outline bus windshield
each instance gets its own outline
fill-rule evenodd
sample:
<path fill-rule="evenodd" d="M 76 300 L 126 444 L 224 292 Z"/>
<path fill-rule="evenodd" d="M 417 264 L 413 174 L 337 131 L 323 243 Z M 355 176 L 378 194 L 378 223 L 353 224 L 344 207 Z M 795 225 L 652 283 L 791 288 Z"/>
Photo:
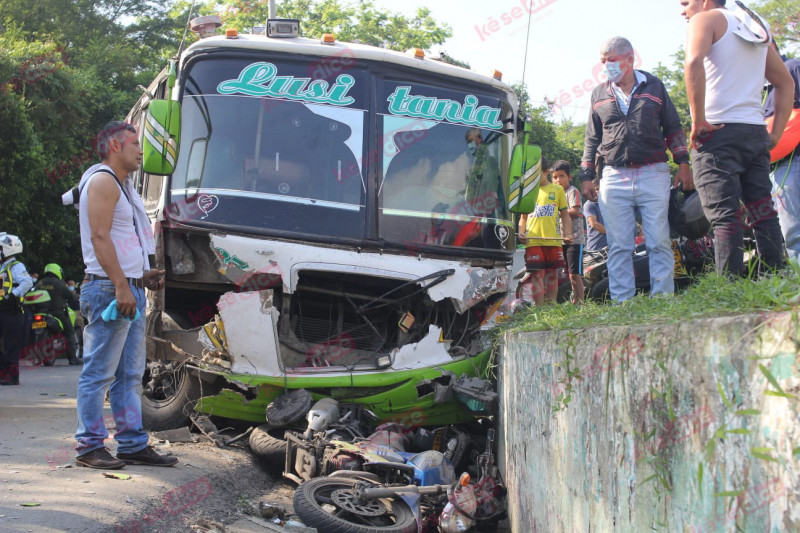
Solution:
<path fill-rule="evenodd" d="M 451 88 L 459 85 L 449 79 L 436 86 L 386 80 L 371 70 L 369 62 L 360 62 L 335 77 L 322 78 L 312 60 L 262 57 L 209 57 L 193 61 L 183 79 L 181 150 L 171 182 L 172 200 L 205 196 L 204 222 L 263 232 L 272 231 L 326 237 L 384 241 L 392 244 L 507 250 L 513 245 L 512 228 L 506 200 L 508 167 L 513 134 L 502 128 L 514 114 L 501 95 L 489 96 Z"/>

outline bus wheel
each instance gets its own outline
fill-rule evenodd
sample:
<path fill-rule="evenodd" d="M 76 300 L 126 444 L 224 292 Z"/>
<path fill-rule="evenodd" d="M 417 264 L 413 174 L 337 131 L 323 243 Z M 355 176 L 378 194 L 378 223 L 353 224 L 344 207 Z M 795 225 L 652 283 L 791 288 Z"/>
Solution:
<path fill-rule="evenodd" d="M 180 428 L 187 424 L 197 402 L 201 396 L 213 394 L 215 390 L 208 384 L 204 382 L 184 365 L 173 361 L 168 362 L 156 361 L 148 362 L 143 379 L 142 406 L 142 421 L 145 429 L 156 431 Z"/>

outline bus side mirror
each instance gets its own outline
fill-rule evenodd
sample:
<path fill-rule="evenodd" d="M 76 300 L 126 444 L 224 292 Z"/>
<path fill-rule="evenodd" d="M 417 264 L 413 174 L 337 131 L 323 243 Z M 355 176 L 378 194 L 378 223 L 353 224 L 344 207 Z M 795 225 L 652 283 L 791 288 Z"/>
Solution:
<path fill-rule="evenodd" d="M 530 213 L 534 211 L 536 204 L 542 172 L 542 149 L 536 145 L 530 145 L 524 142 L 515 144 L 512 153 L 509 176 L 508 209 L 514 213 Z"/>
<path fill-rule="evenodd" d="M 181 107 L 179 102 L 170 100 L 154 100 L 149 103 L 146 113 L 142 146 L 143 154 L 143 161 L 142 166 L 145 173 L 157 175 L 164 175 L 173 174 L 179 151 L 180 137 Z"/>

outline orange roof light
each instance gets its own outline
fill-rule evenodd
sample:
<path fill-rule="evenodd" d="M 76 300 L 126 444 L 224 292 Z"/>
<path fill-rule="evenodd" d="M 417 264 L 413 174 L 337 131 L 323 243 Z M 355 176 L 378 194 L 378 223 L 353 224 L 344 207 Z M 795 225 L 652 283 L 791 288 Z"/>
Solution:
<path fill-rule="evenodd" d="M 412 48 L 406 51 L 407 54 L 418 59 L 424 59 L 425 57 L 425 53 L 423 49 L 419 48 Z"/>
<path fill-rule="evenodd" d="M 335 40 L 335 35 L 330 33 L 326 33 L 322 35 L 321 42 L 324 44 L 334 44 L 336 39 Z"/>
<path fill-rule="evenodd" d="M 227 28 L 225 31 L 226 38 L 231 39 L 237 39 L 238 37 L 238 30 L 235 28 Z"/>
<path fill-rule="evenodd" d="M 498 80 L 501 81 L 503 75 L 501 71 L 494 69 L 491 72 L 491 74 L 493 78 Z"/>

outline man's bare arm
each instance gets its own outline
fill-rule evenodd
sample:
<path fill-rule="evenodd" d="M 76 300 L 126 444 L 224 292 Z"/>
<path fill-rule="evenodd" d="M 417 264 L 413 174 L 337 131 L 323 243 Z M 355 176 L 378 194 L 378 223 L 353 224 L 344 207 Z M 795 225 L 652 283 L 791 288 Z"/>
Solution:
<path fill-rule="evenodd" d="M 704 63 L 704 59 L 710 51 L 718 26 L 719 20 L 715 17 L 724 15 L 712 12 L 697 13 L 690 20 L 688 26 L 684 73 L 686 88 L 692 119 L 692 127 L 690 135 L 690 144 L 695 145 L 700 138 L 721 127 L 711 125 L 707 122 L 705 112 L 706 78 Z"/>
<path fill-rule="evenodd" d="M 114 284 L 117 302 L 117 308 L 120 315 L 134 317 L 136 310 L 136 302 L 124 273 L 121 268 L 114 243 L 110 235 L 112 225 L 114 210 L 121 193 L 119 187 L 115 182 L 115 178 L 109 174 L 101 174 L 92 180 L 87 193 L 87 209 L 93 249 L 98 261 L 107 275 Z"/>

